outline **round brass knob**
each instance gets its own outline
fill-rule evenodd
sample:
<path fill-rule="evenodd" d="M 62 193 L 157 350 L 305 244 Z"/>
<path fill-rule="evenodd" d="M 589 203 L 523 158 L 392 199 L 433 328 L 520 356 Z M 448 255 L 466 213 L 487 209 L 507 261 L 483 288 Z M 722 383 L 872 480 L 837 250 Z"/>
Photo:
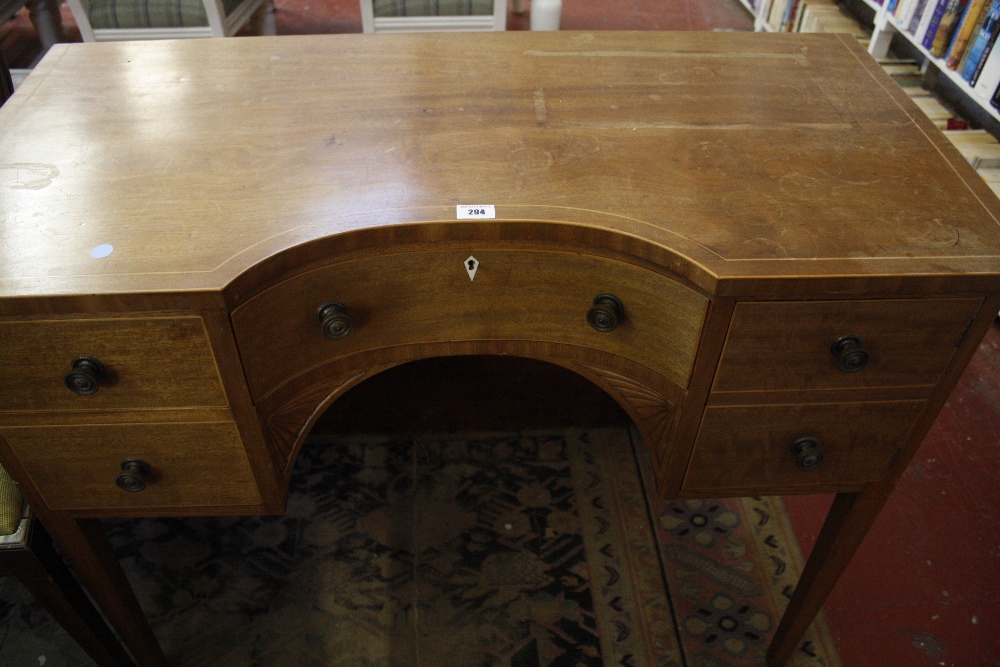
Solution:
<path fill-rule="evenodd" d="M 139 459 L 127 459 L 121 463 L 122 472 L 116 479 L 117 486 L 127 492 L 139 492 L 145 489 L 147 482 L 147 478 L 150 474 L 150 468 L 148 464 Z"/>
<path fill-rule="evenodd" d="M 320 307 L 317 313 L 317 317 L 320 323 L 322 332 L 325 337 L 330 340 L 334 340 L 342 338 L 349 334 L 353 328 L 353 324 L 346 311 L 346 307 L 341 302 L 328 302 Z"/>
<path fill-rule="evenodd" d="M 838 359 L 838 367 L 842 372 L 849 373 L 860 371 L 866 367 L 870 360 L 870 353 L 863 349 L 863 343 L 859 337 L 853 335 L 849 335 L 840 338 L 832 345 L 831 350 L 832 354 Z"/>
<path fill-rule="evenodd" d="M 796 456 L 796 467 L 801 470 L 806 471 L 815 469 L 822 465 L 824 461 L 824 455 L 819 450 L 819 443 L 816 438 L 806 437 L 798 440 L 792 445 L 791 450 L 792 454 Z"/>
<path fill-rule="evenodd" d="M 104 367 L 99 361 L 90 357 L 79 357 L 73 360 L 71 371 L 64 376 L 64 381 L 67 387 L 75 393 L 82 395 L 91 395 L 97 393 L 101 381 L 106 375 Z"/>
<path fill-rule="evenodd" d="M 602 332 L 609 332 L 615 330 L 624 318 L 624 308 L 621 300 L 612 294 L 600 294 L 594 299 L 592 308 L 587 312 L 587 322 L 596 330 Z"/>

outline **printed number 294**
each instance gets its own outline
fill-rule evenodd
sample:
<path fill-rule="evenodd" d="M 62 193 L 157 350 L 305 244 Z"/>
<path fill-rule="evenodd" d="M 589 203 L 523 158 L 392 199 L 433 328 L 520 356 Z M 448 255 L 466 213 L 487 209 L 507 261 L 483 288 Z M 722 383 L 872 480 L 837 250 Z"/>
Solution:
<path fill-rule="evenodd" d="M 467 205 L 460 205 L 456 207 L 456 215 L 458 219 L 469 219 L 478 218 L 493 219 L 496 215 L 494 205 Z"/>

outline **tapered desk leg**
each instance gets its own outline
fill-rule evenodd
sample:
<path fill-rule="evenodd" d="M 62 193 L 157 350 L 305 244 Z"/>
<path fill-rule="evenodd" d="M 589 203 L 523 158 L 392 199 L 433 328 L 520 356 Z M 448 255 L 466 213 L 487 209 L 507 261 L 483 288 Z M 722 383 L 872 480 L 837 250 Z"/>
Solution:
<path fill-rule="evenodd" d="M 137 662 L 142 667 L 166 667 L 166 659 L 98 520 L 94 519 L 75 519 L 57 515 L 44 516 L 36 512 L 72 570 L 87 590 Z"/>
<path fill-rule="evenodd" d="M 35 521 L 24 547 L 19 549 L 7 549 L 0 551 L 0 563 L 10 575 L 16 576 L 21 582 L 45 607 L 50 614 L 98 665 L 134 667 L 133 662 L 82 589 L 52 545 L 50 538 L 40 522 Z"/>
<path fill-rule="evenodd" d="M 891 492 L 893 485 L 873 485 L 861 493 L 840 493 L 836 497 L 798 583 L 792 598 L 773 637 L 767 653 L 767 666 L 782 667 L 788 662 L 809 626 L 813 621 L 865 536 Z"/>

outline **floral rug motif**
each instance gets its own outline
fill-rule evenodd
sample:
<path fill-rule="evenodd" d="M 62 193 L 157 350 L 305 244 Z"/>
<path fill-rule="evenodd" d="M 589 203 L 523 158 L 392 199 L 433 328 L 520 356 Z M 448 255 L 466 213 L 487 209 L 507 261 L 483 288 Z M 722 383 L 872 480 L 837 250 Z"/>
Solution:
<path fill-rule="evenodd" d="M 389 439 L 314 436 L 300 452 L 284 517 L 151 519 L 106 522 L 110 537 L 171 664 L 195 667 L 211 665 L 379 667 L 646 667 L 739 667 L 763 664 L 763 650 L 798 575 L 801 559 L 777 499 L 663 502 L 645 495 L 652 478 L 647 454 L 624 428 L 525 434 L 447 435 Z M 82 653 L 16 584 L 0 583 L 0 665 L 88 665 Z M 797 667 L 836 667 L 840 665 L 823 623 L 818 623 L 794 658 Z"/>

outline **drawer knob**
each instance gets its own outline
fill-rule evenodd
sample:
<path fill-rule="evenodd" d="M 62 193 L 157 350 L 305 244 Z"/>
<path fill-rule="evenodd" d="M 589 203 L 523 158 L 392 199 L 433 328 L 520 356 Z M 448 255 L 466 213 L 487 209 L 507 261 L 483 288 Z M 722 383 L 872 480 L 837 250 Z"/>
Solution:
<path fill-rule="evenodd" d="M 596 330 L 602 332 L 609 332 L 615 330 L 624 318 L 624 309 L 621 300 L 612 294 L 600 294 L 594 299 L 592 308 L 587 312 L 587 322 Z"/>
<path fill-rule="evenodd" d="M 72 369 L 64 378 L 66 386 L 75 393 L 82 395 L 91 395 L 97 393 L 101 381 L 106 375 L 104 367 L 99 361 L 90 357 L 78 357 L 72 361 Z"/>
<path fill-rule="evenodd" d="M 806 471 L 812 470 L 822 465 L 824 461 L 824 455 L 819 450 L 819 443 L 817 439 L 809 437 L 798 439 L 792 446 L 791 449 L 792 454 L 796 456 L 796 467 L 801 470 Z"/>
<path fill-rule="evenodd" d="M 121 463 L 122 472 L 116 479 L 117 486 L 123 490 L 129 492 L 139 492 L 145 489 L 150 471 L 149 465 L 140 459 L 127 459 Z"/>
<path fill-rule="evenodd" d="M 346 311 L 346 307 L 341 302 L 328 302 L 319 308 L 317 315 L 324 337 L 330 340 L 334 340 L 342 338 L 348 335 L 353 330 L 353 324 Z"/>
<path fill-rule="evenodd" d="M 831 348 L 831 352 L 838 360 L 838 367 L 842 372 L 849 373 L 860 371 L 868 365 L 870 358 L 869 353 L 862 348 L 863 344 L 860 338 L 852 335 L 848 335 L 841 338 L 836 341 Z"/>

